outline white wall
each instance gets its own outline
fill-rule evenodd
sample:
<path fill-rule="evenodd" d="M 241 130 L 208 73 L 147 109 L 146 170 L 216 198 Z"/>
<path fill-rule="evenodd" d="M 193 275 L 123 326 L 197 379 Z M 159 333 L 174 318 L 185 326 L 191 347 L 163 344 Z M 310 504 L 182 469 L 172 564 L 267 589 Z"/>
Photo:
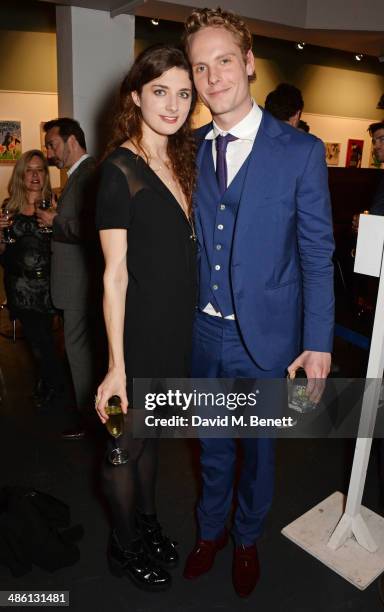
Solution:
<path fill-rule="evenodd" d="M 326 115 L 303 113 L 302 117 L 310 126 L 310 132 L 318 137 L 325 142 L 333 142 L 341 144 L 339 163 L 339 167 L 345 167 L 347 148 L 347 143 L 349 139 L 357 139 L 364 140 L 363 154 L 361 167 L 369 168 L 369 159 L 371 147 L 371 138 L 367 131 L 368 126 L 376 121 L 375 119 L 365 119 L 345 117 L 337 117 Z"/>
<path fill-rule="evenodd" d="M 56 93 L 23 92 L 17 91 L 18 92 L 0 90 L 0 120 L 16 120 L 21 121 L 22 147 L 23 152 L 33 148 L 41 149 L 40 138 L 40 123 L 58 117 L 58 102 Z M 7 185 L 13 170 L 13 165 L 0 165 L 0 204 L 7 195 Z M 60 178 L 59 171 L 55 168 L 50 168 L 51 180 L 53 187 L 59 187 L 60 183 Z"/>

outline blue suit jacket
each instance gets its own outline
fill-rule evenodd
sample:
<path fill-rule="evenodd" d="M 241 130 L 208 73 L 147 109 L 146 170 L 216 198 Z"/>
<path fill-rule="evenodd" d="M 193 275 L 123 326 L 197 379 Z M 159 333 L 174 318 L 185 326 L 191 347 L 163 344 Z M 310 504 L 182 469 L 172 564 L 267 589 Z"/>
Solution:
<path fill-rule="evenodd" d="M 318 139 L 275 119 L 267 112 L 263 110 L 263 118 L 253 146 L 238 211 L 233 239 L 230 271 L 236 315 L 244 342 L 256 363 L 263 369 L 285 368 L 302 350 L 331 351 L 333 342 L 334 306 L 332 253 L 334 248 L 327 170 L 323 143 Z M 195 214 L 198 239 L 203 240 L 204 215 L 198 203 L 205 186 L 198 183 L 195 196 Z M 213 124 L 208 124 L 195 132 L 200 143 L 197 159 L 199 168 L 205 147 L 212 147 L 212 141 L 203 140 Z"/>

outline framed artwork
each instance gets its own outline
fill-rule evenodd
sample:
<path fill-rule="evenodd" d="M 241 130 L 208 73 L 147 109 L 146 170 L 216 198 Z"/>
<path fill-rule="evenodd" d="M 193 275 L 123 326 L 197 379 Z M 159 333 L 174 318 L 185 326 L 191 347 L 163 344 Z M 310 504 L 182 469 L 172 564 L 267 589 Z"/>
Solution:
<path fill-rule="evenodd" d="M 349 138 L 347 146 L 346 167 L 350 167 L 359 168 L 361 167 L 362 156 L 364 143 L 364 140 L 350 139 Z"/>
<path fill-rule="evenodd" d="M 337 166 L 339 165 L 340 153 L 341 144 L 339 143 L 334 143 L 327 142 L 325 143 L 326 155 L 326 162 L 328 166 Z"/>
<path fill-rule="evenodd" d="M 22 153 L 21 123 L 20 121 L 4 120 L 0 120 L 0 164 L 13 164 L 19 159 Z"/>

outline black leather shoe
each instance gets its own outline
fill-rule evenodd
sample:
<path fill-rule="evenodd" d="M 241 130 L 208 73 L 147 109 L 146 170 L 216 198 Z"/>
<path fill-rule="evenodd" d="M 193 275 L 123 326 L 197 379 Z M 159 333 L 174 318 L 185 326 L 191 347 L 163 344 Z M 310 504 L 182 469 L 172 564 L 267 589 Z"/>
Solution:
<path fill-rule="evenodd" d="M 150 557 L 157 563 L 163 567 L 170 569 L 176 567 L 179 561 L 179 556 L 176 547 L 176 543 L 172 541 L 167 537 L 163 535 L 161 525 L 157 520 L 155 515 L 148 515 L 138 514 L 137 518 L 137 522 L 144 548 Z"/>
<path fill-rule="evenodd" d="M 144 550 L 142 542 L 140 539 L 135 540 L 130 543 L 129 548 L 124 549 L 120 544 L 115 533 L 116 532 L 112 532 L 109 542 L 107 555 L 108 559 L 109 568 L 112 574 L 117 577 L 121 577 L 126 576 L 138 587 L 144 590 L 151 591 L 160 591 L 167 590 L 171 585 L 171 577 L 167 572 L 152 561 Z"/>
<path fill-rule="evenodd" d="M 70 429 L 64 430 L 61 434 L 61 438 L 67 440 L 80 440 L 84 438 L 85 436 L 85 431 L 82 429 L 76 428 L 72 428 Z"/>

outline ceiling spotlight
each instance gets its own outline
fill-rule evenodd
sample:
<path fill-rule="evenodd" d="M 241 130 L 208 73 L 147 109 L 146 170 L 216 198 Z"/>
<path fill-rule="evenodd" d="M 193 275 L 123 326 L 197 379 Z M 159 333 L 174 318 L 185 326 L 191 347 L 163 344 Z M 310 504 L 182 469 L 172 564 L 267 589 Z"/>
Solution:
<path fill-rule="evenodd" d="M 151 21 L 152 25 L 157 26 L 159 25 L 159 19 L 155 18 L 151 19 Z"/>
<path fill-rule="evenodd" d="M 296 45 L 295 46 L 296 50 L 301 51 L 303 51 L 306 43 L 304 42 L 298 42 L 294 44 Z"/>
<path fill-rule="evenodd" d="M 356 61 L 358 62 L 362 61 L 363 57 L 364 57 L 363 54 L 358 53 L 360 54 L 355 54 L 355 56 L 354 56 Z"/>

